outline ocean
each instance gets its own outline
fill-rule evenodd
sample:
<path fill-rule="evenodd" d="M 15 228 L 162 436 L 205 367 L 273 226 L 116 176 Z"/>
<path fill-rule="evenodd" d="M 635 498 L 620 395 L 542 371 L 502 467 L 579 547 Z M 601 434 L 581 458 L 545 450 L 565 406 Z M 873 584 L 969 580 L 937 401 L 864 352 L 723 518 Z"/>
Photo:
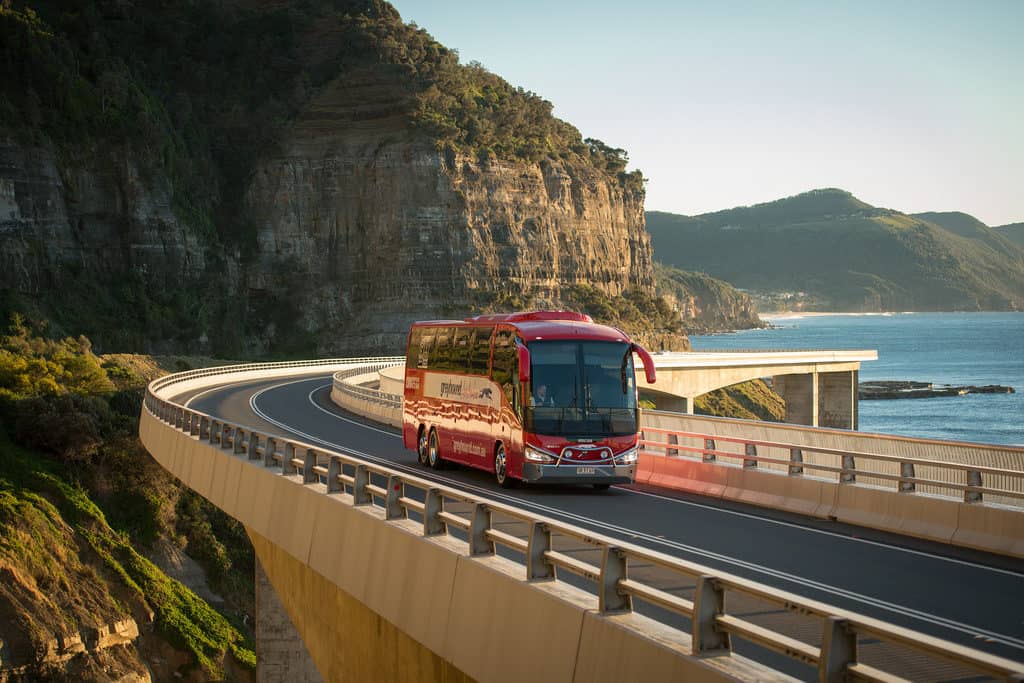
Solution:
<path fill-rule="evenodd" d="M 916 380 L 939 384 L 1008 385 L 1017 391 L 1013 394 L 969 394 L 964 396 L 917 399 L 860 401 L 860 431 L 983 443 L 1024 446 L 1024 313 L 793 314 L 762 316 L 773 328 L 690 337 L 694 350 L 875 349 L 879 360 L 861 363 L 860 380 Z"/>

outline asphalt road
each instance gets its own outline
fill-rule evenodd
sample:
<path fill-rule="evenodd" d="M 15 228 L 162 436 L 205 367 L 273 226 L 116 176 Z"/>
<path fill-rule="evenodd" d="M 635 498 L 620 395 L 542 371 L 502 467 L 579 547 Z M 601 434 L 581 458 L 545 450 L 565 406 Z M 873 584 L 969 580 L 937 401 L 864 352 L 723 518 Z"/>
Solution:
<path fill-rule="evenodd" d="M 1024 663 L 1024 563 L 1005 557 L 969 551 L 864 529 L 669 491 L 642 487 L 615 487 L 604 493 L 585 487 L 523 487 L 509 491 L 498 488 L 488 473 L 459 468 L 435 472 L 419 466 L 413 453 L 404 449 L 398 430 L 369 423 L 339 409 L 329 400 L 330 376 L 229 385 L 182 397 L 191 408 L 268 433 L 285 434 L 412 473 L 573 524 L 843 608 Z M 871 650 L 872 642 L 861 643 L 862 657 L 875 666 L 895 663 L 912 680 L 950 680 L 960 678 L 962 673 L 922 658 L 882 647 Z M 803 626 L 793 615 L 769 610 L 763 616 L 771 625 L 801 635 L 814 642 L 817 625 Z"/>

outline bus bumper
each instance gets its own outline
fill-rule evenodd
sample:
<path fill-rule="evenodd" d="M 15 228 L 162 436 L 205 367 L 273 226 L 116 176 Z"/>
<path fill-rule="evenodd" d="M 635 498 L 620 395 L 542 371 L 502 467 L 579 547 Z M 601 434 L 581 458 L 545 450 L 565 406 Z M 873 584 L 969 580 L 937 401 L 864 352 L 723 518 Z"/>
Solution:
<path fill-rule="evenodd" d="M 575 464 L 547 465 L 532 463 L 523 463 L 523 480 L 527 482 L 562 484 L 632 484 L 635 480 L 636 465 L 579 465 Z"/>

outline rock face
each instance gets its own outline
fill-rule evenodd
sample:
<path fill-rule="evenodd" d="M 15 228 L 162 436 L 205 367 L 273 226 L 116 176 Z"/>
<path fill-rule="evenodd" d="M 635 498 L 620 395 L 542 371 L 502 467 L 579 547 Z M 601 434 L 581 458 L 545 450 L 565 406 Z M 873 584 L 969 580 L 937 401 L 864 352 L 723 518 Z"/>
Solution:
<path fill-rule="evenodd" d="M 728 330 L 757 328 L 763 326 L 751 297 L 725 282 L 701 273 L 682 271 L 655 263 L 658 293 L 669 301 L 679 312 L 683 320 L 687 333 L 696 334 Z"/>
<path fill-rule="evenodd" d="M 397 106 L 375 78 L 335 84 L 313 102 L 290 133 L 281 153 L 261 164 L 247 193 L 247 209 L 257 227 L 258 260 L 247 276 L 246 288 L 254 300 L 277 298 L 285 291 L 299 294 L 302 325 L 324 323 L 338 332 L 323 347 L 336 353 L 382 345 L 392 351 L 401 347 L 411 319 L 458 315 L 523 295 L 548 305 L 559 305 L 564 289 L 584 283 L 614 297 L 632 288 L 654 294 L 650 244 L 643 228 L 643 195 L 584 163 L 561 160 L 533 164 L 485 161 L 437 150 L 434 145 L 413 136 L 402 117 L 389 115 Z"/>
<path fill-rule="evenodd" d="M 118 266 L 169 278 L 196 277 L 204 268 L 204 255 L 196 238 L 180 223 L 171 210 L 169 188 L 164 178 L 142 178 L 130 155 L 114 151 L 87 156 L 79 165 L 70 159 L 59 163 L 51 149 L 22 145 L 9 138 L 0 138 L 0 286 L 35 294 L 68 271 L 100 274 Z"/>

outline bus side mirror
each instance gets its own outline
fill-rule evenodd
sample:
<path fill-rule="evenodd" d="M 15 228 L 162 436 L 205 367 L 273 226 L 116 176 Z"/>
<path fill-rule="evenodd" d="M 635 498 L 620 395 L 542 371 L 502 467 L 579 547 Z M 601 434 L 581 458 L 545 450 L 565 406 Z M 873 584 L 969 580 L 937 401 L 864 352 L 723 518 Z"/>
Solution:
<path fill-rule="evenodd" d="M 529 350 L 525 346 L 517 345 L 518 357 L 518 378 L 520 383 L 526 383 L 530 381 L 530 373 L 531 359 Z"/>
<path fill-rule="evenodd" d="M 639 356 L 644 366 L 645 377 L 647 384 L 654 384 L 656 381 L 656 372 L 653 358 L 647 350 L 635 343 L 631 345 L 631 350 Z"/>

